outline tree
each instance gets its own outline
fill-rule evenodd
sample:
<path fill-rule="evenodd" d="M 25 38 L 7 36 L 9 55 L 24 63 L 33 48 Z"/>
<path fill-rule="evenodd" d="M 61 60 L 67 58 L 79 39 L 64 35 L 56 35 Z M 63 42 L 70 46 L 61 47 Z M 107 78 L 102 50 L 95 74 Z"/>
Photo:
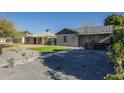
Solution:
<path fill-rule="evenodd" d="M 121 15 L 115 14 L 113 14 L 109 16 L 104 20 L 104 25 L 116 25 L 114 26 L 124 25 L 124 17 Z"/>
<path fill-rule="evenodd" d="M 26 30 L 27 31 L 18 31 L 14 32 L 15 36 L 13 38 L 13 42 L 16 43 L 20 43 L 22 38 L 22 37 L 26 36 L 30 34 L 32 34 L 32 33 Z"/>
<path fill-rule="evenodd" d="M 13 22 L 10 21 L 5 19 L 0 19 L 0 37 L 12 37 L 16 34 L 15 33 L 13 33 L 17 31 L 13 23 Z"/>
<path fill-rule="evenodd" d="M 18 31 L 15 26 L 13 22 L 9 20 L 1 18 L 0 19 L 0 37 L 8 37 L 12 38 L 13 42 L 16 43 L 20 43 L 21 41 L 21 37 L 22 37 L 28 34 L 32 34 L 30 32 L 26 30 L 27 31 Z"/>
<path fill-rule="evenodd" d="M 25 34 L 25 33 L 20 31 L 16 31 L 15 33 L 14 31 L 15 36 L 13 36 L 13 42 L 16 43 L 20 43 L 21 42 L 21 38 L 26 35 Z"/>
<path fill-rule="evenodd" d="M 106 79 L 112 79 L 116 80 L 115 79 L 117 80 L 124 79 L 124 67 L 123 69 L 124 65 L 124 36 L 123 38 L 124 34 L 124 25 L 123 18 L 124 20 L 123 16 L 119 15 L 114 15 L 107 17 L 105 20 L 106 24 L 111 25 L 109 24 L 113 24 L 115 25 L 114 30 L 114 43 L 110 46 L 108 54 L 108 57 L 112 60 L 110 61 L 114 62 L 114 68 L 115 74 L 107 74 L 105 78 Z M 110 20 L 107 20 L 108 19 Z"/>
<path fill-rule="evenodd" d="M 17 31 L 13 23 L 13 22 L 10 21 L 2 18 L 0 18 L 0 38 L 5 37 L 11 37 L 11 38 L 15 36 L 15 32 Z M 2 45 L 0 43 L 0 54 L 2 54 Z"/>
<path fill-rule="evenodd" d="M 22 32 L 24 35 L 33 34 L 27 30 L 26 31 L 22 31 Z"/>

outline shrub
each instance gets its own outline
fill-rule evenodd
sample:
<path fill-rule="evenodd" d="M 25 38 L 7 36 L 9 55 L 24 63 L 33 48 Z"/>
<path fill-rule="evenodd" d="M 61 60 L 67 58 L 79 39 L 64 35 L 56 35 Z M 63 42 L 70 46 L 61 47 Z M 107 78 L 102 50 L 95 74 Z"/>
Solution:
<path fill-rule="evenodd" d="M 109 52 L 107 53 L 109 58 L 113 63 L 114 61 L 114 68 L 115 74 L 114 75 L 108 74 L 106 75 L 105 79 L 115 79 L 113 80 L 118 79 L 116 80 L 120 79 L 118 80 L 124 79 L 124 72 L 123 68 L 124 60 L 124 42 L 123 37 L 121 32 L 120 34 L 121 30 L 118 34 L 117 31 L 114 35 L 115 38 L 113 39 L 115 39 L 113 45 L 112 45 L 110 49 L 109 47 Z"/>
<path fill-rule="evenodd" d="M 26 56 L 26 53 L 23 53 L 22 56 Z"/>
<path fill-rule="evenodd" d="M 107 74 L 105 78 L 104 76 L 104 79 L 109 80 L 124 80 L 124 74 L 114 74 L 116 75 Z"/>
<path fill-rule="evenodd" d="M 14 67 L 15 63 L 15 62 L 14 58 L 9 58 L 11 59 L 7 59 L 8 64 L 9 62 L 10 67 Z"/>

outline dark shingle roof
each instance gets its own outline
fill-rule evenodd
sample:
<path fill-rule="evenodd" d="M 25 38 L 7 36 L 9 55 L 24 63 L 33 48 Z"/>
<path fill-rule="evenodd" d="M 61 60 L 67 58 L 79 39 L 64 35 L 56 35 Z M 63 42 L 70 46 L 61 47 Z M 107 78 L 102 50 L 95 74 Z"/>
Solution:
<path fill-rule="evenodd" d="M 77 34 L 77 31 L 72 29 L 65 28 L 63 29 L 57 33 L 56 34 L 56 35 L 61 34 Z"/>
<path fill-rule="evenodd" d="M 56 34 L 56 35 L 61 34 L 74 34 L 81 35 L 94 34 L 109 34 L 113 33 L 113 26 L 109 25 L 111 26 L 103 26 L 89 27 L 82 27 L 74 30 L 72 29 L 65 28 L 60 31 L 57 33 Z"/>

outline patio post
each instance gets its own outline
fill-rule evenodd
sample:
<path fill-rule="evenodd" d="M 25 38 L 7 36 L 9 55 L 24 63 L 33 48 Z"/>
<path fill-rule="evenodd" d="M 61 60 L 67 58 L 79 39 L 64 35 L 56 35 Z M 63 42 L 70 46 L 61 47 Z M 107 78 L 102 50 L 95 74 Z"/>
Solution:
<path fill-rule="evenodd" d="M 0 45 L 0 54 L 2 54 L 2 45 Z"/>

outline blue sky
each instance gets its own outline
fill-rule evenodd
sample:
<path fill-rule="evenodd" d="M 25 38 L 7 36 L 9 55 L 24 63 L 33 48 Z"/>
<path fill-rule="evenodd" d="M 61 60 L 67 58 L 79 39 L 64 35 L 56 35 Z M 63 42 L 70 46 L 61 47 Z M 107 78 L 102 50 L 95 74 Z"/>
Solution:
<path fill-rule="evenodd" d="M 49 28 L 50 29 L 55 33 L 59 31 L 64 28 L 77 28 L 81 26 L 81 24 L 94 24 L 99 26 L 103 25 L 104 19 L 108 16 L 114 13 L 114 12 L 84 12 L 57 12 L 59 13 L 55 12 L 6 12 L 2 13 L 0 13 L 0 17 L 1 16 L 4 18 L 6 18 L 13 21 L 18 29 L 21 30 L 28 30 L 33 33 L 38 33 L 44 31 Z M 120 12 L 119 12 L 115 14 L 120 14 L 124 15 L 124 13 Z"/>

